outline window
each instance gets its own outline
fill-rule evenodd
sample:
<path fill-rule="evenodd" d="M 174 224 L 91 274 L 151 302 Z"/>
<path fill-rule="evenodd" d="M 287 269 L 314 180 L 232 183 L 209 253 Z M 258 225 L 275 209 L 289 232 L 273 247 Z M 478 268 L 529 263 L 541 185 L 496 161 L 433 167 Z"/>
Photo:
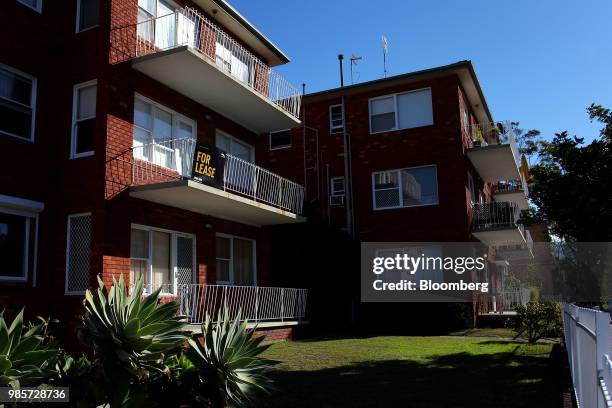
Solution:
<path fill-rule="evenodd" d="M 6 195 L 0 195 L 0 259 L 2 263 L 0 270 L 0 281 L 11 281 L 26 282 L 31 272 L 33 286 L 36 286 L 37 237 L 38 233 L 38 213 L 44 209 L 43 203 Z"/>
<path fill-rule="evenodd" d="M 432 109 L 431 89 L 430 88 L 369 99 L 370 117 L 370 133 L 374 133 L 425 126 L 433 124 L 433 114 Z"/>
<path fill-rule="evenodd" d="M 438 203 L 437 178 L 436 165 L 425 166 L 378 172 L 372 174 L 373 191 L 373 203 L 374 209 L 385 209 L 439 204 Z"/>
<path fill-rule="evenodd" d="M 469 109 L 465 99 L 461 98 L 461 112 L 462 128 L 465 135 L 470 135 L 470 120 Z"/>
<path fill-rule="evenodd" d="M 216 134 L 216 147 L 232 155 L 249 162 L 255 162 L 254 147 L 242 141 L 237 139 L 230 135 L 222 131 L 217 129 Z"/>
<path fill-rule="evenodd" d="M 216 63 L 219 68 L 230 73 L 235 78 L 245 83 L 252 83 L 250 63 L 249 59 L 252 58 L 248 53 L 243 52 L 234 44 L 234 40 L 230 37 L 226 35 L 218 35 L 216 41 L 215 49 L 216 57 Z"/>
<path fill-rule="evenodd" d="M 227 284 L 245 286 L 251 286 L 256 285 L 255 241 L 250 239 L 246 239 L 219 233 L 216 237 L 216 260 L 217 284 Z"/>
<path fill-rule="evenodd" d="M 270 150 L 272 150 L 291 147 L 292 145 L 292 131 L 293 130 L 289 129 L 278 131 L 270 132 Z"/>
<path fill-rule="evenodd" d="M 131 254 L 130 281 L 133 285 L 139 275 L 143 276 L 146 291 L 150 293 L 160 288 L 162 293 L 176 293 L 179 285 L 191 284 L 195 282 L 195 239 L 194 235 L 142 226 L 133 225 L 131 231 Z"/>
<path fill-rule="evenodd" d="M 370 123 L 371 133 L 397 129 L 396 128 L 395 105 L 395 100 L 394 96 L 381 98 L 370 100 Z"/>
<path fill-rule="evenodd" d="M 99 8 L 100 10 L 99 0 L 77 0 L 77 10 L 76 33 L 81 32 L 94 27 L 98 26 L 99 22 Z"/>
<path fill-rule="evenodd" d="M 96 101 L 97 89 L 97 83 L 96 80 L 74 86 L 73 99 L 73 120 L 72 133 L 71 158 L 75 158 L 93 155 L 95 146 Z"/>
<path fill-rule="evenodd" d="M 23 4 L 27 6 L 40 13 L 42 12 L 42 0 L 17 0 L 18 2 Z"/>
<path fill-rule="evenodd" d="M 330 133 L 342 133 L 344 130 L 344 113 L 342 104 L 337 104 L 339 105 L 334 105 L 330 106 L 329 111 L 329 119 Z"/>
<path fill-rule="evenodd" d="M 36 87 L 36 79 L 26 74 L 21 73 L 6 66 L 0 65 L 0 133 L 32 141 L 34 140 L 34 134 Z"/>
<path fill-rule="evenodd" d="M 468 181 L 468 191 L 469 189 L 471 203 L 473 204 L 476 202 L 475 193 L 475 186 L 473 177 L 469 171 L 467 175 Z"/>
<path fill-rule="evenodd" d="M 343 196 L 345 193 L 345 182 L 344 177 L 333 177 L 330 181 L 331 189 L 330 187 L 330 192 L 331 196 Z"/>
<path fill-rule="evenodd" d="M 158 49 L 163 50 L 171 48 L 178 44 L 195 46 L 197 33 L 196 26 L 196 22 L 187 15 L 182 13 L 175 14 L 178 7 L 175 3 L 165 0 L 138 0 L 138 26 L 137 30 L 138 36 L 155 45 Z"/>
<path fill-rule="evenodd" d="M 135 158 L 151 162 L 157 165 L 174 169 L 184 174 L 190 164 L 191 157 L 176 153 L 180 150 L 183 144 L 177 144 L 178 139 L 196 139 L 196 122 L 174 112 L 141 96 L 136 95 L 134 105 L 134 129 L 133 150 Z"/>
<path fill-rule="evenodd" d="M 67 229 L 66 271 L 65 286 L 65 294 L 81 294 L 89 287 L 90 281 L 91 253 L 91 243 L 92 217 L 90 213 L 84 214 L 74 214 L 68 216 Z"/>

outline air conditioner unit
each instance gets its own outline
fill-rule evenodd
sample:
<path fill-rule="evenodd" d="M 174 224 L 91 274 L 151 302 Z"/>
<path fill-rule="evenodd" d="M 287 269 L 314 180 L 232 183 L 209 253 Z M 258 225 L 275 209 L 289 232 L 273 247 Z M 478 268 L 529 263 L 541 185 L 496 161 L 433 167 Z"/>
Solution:
<path fill-rule="evenodd" d="M 345 196 L 344 194 L 342 195 L 331 195 L 329 198 L 329 204 L 331 207 L 335 207 L 344 206 L 345 204 Z"/>

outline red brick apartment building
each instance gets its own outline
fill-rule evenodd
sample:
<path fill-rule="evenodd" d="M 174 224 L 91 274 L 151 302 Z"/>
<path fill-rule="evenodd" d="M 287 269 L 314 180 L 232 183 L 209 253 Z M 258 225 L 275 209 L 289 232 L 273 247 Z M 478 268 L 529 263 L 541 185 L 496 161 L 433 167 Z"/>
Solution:
<path fill-rule="evenodd" d="M 516 122 L 494 122 L 471 63 L 464 61 L 454 64 L 305 95 L 303 103 L 303 128 L 270 134 L 269 168 L 285 175 L 306 186 L 305 200 L 309 209 L 309 220 L 343 229 L 358 242 L 464 242 L 479 241 L 494 249 L 488 277 L 497 291 L 475 303 L 475 312 L 487 312 L 512 306 L 517 297 L 502 287 L 502 276 L 510 261 L 531 255 L 531 234 L 518 223 L 520 211 L 528 208 L 526 183 L 516 142 Z M 366 319 L 371 323 L 390 313 L 381 311 L 381 305 L 359 305 L 353 300 L 358 307 L 374 310 Z M 434 255 L 441 249 L 433 245 L 424 250 Z M 429 319 L 430 313 L 410 313 Z M 304 161 L 303 170 L 293 164 Z M 358 269 L 353 269 L 353 279 L 357 280 Z"/>
<path fill-rule="evenodd" d="M 84 290 L 96 286 L 96 275 L 108 284 L 121 274 L 127 282 L 142 272 L 149 291 L 161 287 L 165 297 L 179 296 L 182 310 L 194 324 L 202 320 L 205 312 L 227 305 L 270 331 L 273 336 L 285 336 L 304 316 L 307 290 L 277 287 L 270 273 L 270 261 L 275 255 L 270 236 L 271 225 L 302 222 L 303 186 L 265 168 L 269 131 L 299 126 L 301 93 L 272 69 L 290 61 L 286 55 L 224 0 L 7 0 L 0 5 L 0 29 L 7 40 L 0 43 L 0 148 L 5 157 L 0 163 L 0 307 L 11 313 L 26 304 L 29 314 L 58 317 L 68 326 L 74 325 Z"/>
<path fill-rule="evenodd" d="M 305 318 L 306 299 L 315 316 L 332 316 L 334 325 L 341 319 L 354 320 L 357 312 L 358 257 L 338 260 L 337 254 L 352 254 L 356 241 L 481 241 L 496 248 L 503 260 L 523 253 L 529 236 L 516 222 L 519 210 L 527 207 L 525 186 L 511 124 L 494 124 L 470 62 L 466 62 L 311 94 L 302 101 L 302 94 L 272 69 L 290 59 L 224 0 L 5 0 L 0 7 L 0 29 L 8 40 L 0 43 L 0 147 L 5 159 L 0 161 L 0 305 L 10 313 L 26 304 L 28 313 L 61 318 L 69 332 L 76 321 L 83 292 L 101 277 L 106 284 L 122 274 L 126 282 L 143 273 L 149 292 L 161 286 L 164 297 L 179 297 L 182 312 L 195 324 L 202 320 L 204 313 L 228 304 L 277 338 L 288 335 Z"/>

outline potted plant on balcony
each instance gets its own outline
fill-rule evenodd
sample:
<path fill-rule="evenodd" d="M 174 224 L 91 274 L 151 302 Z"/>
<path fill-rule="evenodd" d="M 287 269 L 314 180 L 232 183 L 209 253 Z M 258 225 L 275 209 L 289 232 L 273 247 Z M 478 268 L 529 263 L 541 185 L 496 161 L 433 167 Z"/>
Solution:
<path fill-rule="evenodd" d="M 483 144 L 484 140 L 483 136 L 482 131 L 479 127 L 475 127 L 472 132 L 472 140 L 474 147 L 479 147 Z"/>

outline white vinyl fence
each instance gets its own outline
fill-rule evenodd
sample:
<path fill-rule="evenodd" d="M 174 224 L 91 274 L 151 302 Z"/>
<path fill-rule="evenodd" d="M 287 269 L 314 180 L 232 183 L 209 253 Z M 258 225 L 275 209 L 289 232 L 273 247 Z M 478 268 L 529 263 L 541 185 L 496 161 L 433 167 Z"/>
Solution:
<path fill-rule="evenodd" d="M 563 310 L 564 334 L 573 386 L 579 408 L 607 408 L 612 407 L 612 400 L 609 388 L 612 384 L 612 363 L 610 359 L 610 314 L 591 309 L 582 308 L 572 304 L 565 304 Z"/>

